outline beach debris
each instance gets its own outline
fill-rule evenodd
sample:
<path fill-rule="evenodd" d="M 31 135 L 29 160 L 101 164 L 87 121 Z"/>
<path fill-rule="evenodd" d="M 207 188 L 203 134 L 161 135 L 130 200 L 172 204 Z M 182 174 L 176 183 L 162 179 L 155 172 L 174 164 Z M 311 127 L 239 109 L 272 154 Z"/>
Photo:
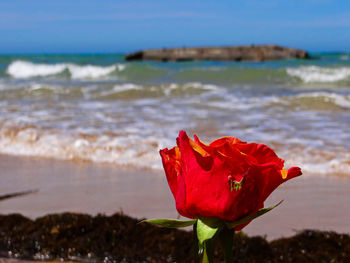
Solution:
<path fill-rule="evenodd" d="M 31 190 L 19 192 L 16 192 L 3 195 L 0 195 L 0 201 L 2 201 L 8 199 L 22 196 L 38 192 L 40 190 L 34 189 L 36 190 Z"/>

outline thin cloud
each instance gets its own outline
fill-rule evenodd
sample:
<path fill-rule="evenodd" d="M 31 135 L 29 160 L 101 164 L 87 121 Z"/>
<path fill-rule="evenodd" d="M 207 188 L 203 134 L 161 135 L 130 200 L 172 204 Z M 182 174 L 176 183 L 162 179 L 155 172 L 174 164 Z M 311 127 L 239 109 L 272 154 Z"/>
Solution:
<path fill-rule="evenodd" d="M 20 19 L 27 22 L 49 22 L 56 21 L 54 22 L 65 21 L 84 21 L 88 20 L 91 21 L 126 20 L 141 20 L 164 19 L 191 18 L 200 18 L 205 19 L 218 17 L 216 15 L 205 13 L 201 13 L 189 12 L 185 11 L 183 12 L 176 12 L 149 14 L 141 13 L 119 13 L 101 14 L 87 15 L 65 14 L 61 15 L 53 14 L 40 14 L 6 13 L 0 13 L 0 21 L 8 23 Z"/>
<path fill-rule="evenodd" d="M 283 21 L 283 20 L 278 23 L 279 26 L 298 27 L 319 28 L 319 27 L 326 28 L 349 27 L 350 30 L 350 13 L 345 13 L 341 14 L 336 14 L 332 16 L 325 16 L 321 18 L 319 16 L 317 19 L 303 20 L 295 21 L 291 20 L 287 21 Z"/>

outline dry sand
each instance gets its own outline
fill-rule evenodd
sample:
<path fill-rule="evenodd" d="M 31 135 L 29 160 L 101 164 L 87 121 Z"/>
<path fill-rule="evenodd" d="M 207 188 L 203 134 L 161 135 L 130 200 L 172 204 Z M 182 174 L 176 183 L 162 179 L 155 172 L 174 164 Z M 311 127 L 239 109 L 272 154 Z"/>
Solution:
<path fill-rule="evenodd" d="M 0 155 L 0 168 L 1 174 L 0 195 L 15 192 L 36 189 L 40 191 L 29 195 L 7 200 L 0 202 L 0 214 L 18 213 L 34 218 L 50 213 L 67 212 L 76 212 L 93 214 L 102 213 L 109 215 L 121 211 L 136 218 L 176 218 L 178 215 L 174 207 L 174 202 L 164 175 L 162 171 L 145 170 L 130 168 L 121 168 L 113 165 L 62 161 L 25 157 L 16 157 L 4 155 Z M 300 177 L 290 181 L 279 187 L 264 204 L 272 205 L 283 199 L 285 200 L 279 207 L 247 226 L 243 231 L 250 235 L 266 235 L 269 240 L 280 237 L 293 235 L 296 231 L 304 229 L 333 230 L 342 233 L 350 233 L 350 178 L 344 178 L 333 176 L 324 177 L 316 175 L 306 174 Z"/>

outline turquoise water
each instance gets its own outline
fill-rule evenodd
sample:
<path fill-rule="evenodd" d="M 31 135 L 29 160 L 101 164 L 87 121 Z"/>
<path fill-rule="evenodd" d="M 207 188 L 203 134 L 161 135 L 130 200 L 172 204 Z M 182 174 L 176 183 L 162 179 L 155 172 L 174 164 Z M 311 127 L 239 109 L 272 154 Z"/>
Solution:
<path fill-rule="evenodd" d="M 235 136 L 247 141 L 261 142 L 272 146 L 282 158 L 287 160 L 287 166 L 299 165 L 308 173 L 350 175 L 350 53 L 314 53 L 311 60 L 290 60 L 262 62 L 188 62 L 172 63 L 150 62 L 125 62 L 123 54 L 83 55 L 50 55 L 0 56 L 0 152 L 9 154 L 38 156 L 69 160 L 74 159 L 160 169 L 161 164 L 157 149 L 174 146 L 179 129 L 186 129 L 191 135 L 195 133 L 206 142 L 222 136 Z"/>

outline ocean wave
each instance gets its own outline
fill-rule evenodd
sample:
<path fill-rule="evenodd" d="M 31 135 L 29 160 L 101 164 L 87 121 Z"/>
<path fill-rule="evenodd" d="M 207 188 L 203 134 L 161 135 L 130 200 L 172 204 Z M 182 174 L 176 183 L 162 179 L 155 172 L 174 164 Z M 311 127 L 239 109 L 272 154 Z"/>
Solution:
<path fill-rule="evenodd" d="M 24 61 L 13 61 L 8 67 L 6 72 L 13 77 L 17 78 L 21 78 L 40 77 L 58 74 L 63 72 L 66 68 L 66 64 L 58 64 L 54 65 L 42 64 L 34 64 L 30 62 Z"/>
<path fill-rule="evenodd" d="M 0 153 L 23 156 L 31 156 L 64 160 L 89 161 L 99 163 L 113 163 L 122 166 L 129 166 L 156 169 L 161 167 L 161 162 L 158 155 L 158 151 L 163 145 L 164 140 L 151 137 L 146 138 L 143 136 L 134 135 L 122 136 L 115 135 L 111 133 L 98 135 L 82 133 L 78 134 L 69 134 L 56 130 L 43 130 L 32 125 L 27 127 L 12 127 L 0 130 Z"/>
<path fill-rule="evenodd" d="M 6 73 L 15 78 L 23 79 L 35 77 L 43 77 L 61 74 L 66 70 L 68 71 L 72 79 L 96 79 L 104 77 L 109 75 L 115 71 L 122 71 L 125 69 L 125 65 L 119 64 L 108 66 L 84 65 L 78 65 L 69 63 L 55 64 L 36 64 L 28 61 L 16 60 L 9 65 L 6 71 Z"/>
<path fill-rule="evenodd" d="M 304 93 L 298 94 L 298 95 L 294 97 L 298 99 L 301 98 L 311 98 L 320 99 L 327 103 L 332 103 L 338 106 L 345 108 L 350 108 L 350 96 L 344 95 L 339 94 L 331 92 L 311 92 L 309 93 Z"/>
<path fill-rule="evenodd" d="M 284 156 L 288 156 L 286 163 L 286 167 L 299 166 L 302 168 L 304 174 L 319 175 L 337 175 L 342 176 L 349 177 L 350 171 L 350 155 L 347 149 L 343 148 L 336 151 L 323 150 L 316 148 L 305 148 L 303 153 L 295 151 L 294 155 L 293 152 L 285 153 Z"/>
<path fill-rule="evenodd" d="M 340 56 L 340 60 L 345 60 L 345 61 L 350 59 L 350 56 L 347 54 L 345 55 Z"/>
<path fill-rule="evenodd" d="M 185 95 L 196 94 L 204 92 L 213 92 L 221 90 L 218 86 L 210 84 L 205 84 L 198 82 L 191 82 L 182 84 L 173 83 L 160 85 L 159 87 L 155 86 L 152 86 L 151 90 L 157 91 L 155 90 L 159 89 L 165 96 L 175 96 L 181 94 L 181 95 Z"/>
<path fill-rule="evenodd" d="M 162 169 L 161 161 L 158 153 L 159 149 L 172 146 L 174 143 L 172 138 L 161 137 L 158 135 L 150 135 L 146 136 L 129 130 L 127 134 L 114 133 L 110 132 L 98 134 L 88 133 L 68 133 L 61 131 L 52 129 L 46 130 L 30 125 L 31 126 L 13 127 L 15 126 L 0 129 L 0 152 L 2 153 L 20 156 L 29 156 L 64 160 L 83 161 L 90 161 L 96 163 L 109 163 L 121 166 L 152 169 Z M 349 176 L 350 172 L 350 155 L 346 149 L 322 150 L 318 147 L 310 147 L 310 142 L 307 147 L 298 147 L 298 145 L 305 145 L 305 142 L 288 140 L 288 144 L 294 147 L 281 146 L 281 144 L 277 147 L 279 155 L 287 160 L 286 167 L 296 166 L 301 166 L 305 174 L 327 175 L 334 174 Z"/>
<path fill-rule="evenodd" d="M 327 83 L 332 82 L 337 82 L 347 80 L 350 76 L 350 67 L 339 67 L 333 68 L 329 67 L 311 66 L 304 66 L 296 68 L 287 68 L 286 71 L 289 76 L 297 77 L 306 83 L 321 83 L 323 82 Z"/>
<path fill-rule="evenodd" d="M 71 65 L 67 65 L 67 67 L 73 79 L 95 79 L 103 77 L 108 75 L 114 71 L 116 70 L 116 66 L 110 66 L 104 67 L 88 65 L 84 66 Z"/>
<path fill-rule="evenodd" d="M 99 90 L 88 88 L 90 87 L 84 88 L 83 92 L 87 98 L 110 99 L 137 99 L 163 97 L 185 97 L 191 95 L 197 95 L 207 93 L 219 92 L 224 89 L 222 89 L 218 86 L 210 84 L 204 84 L 197 82 L 192 82 L 180 84 L 176 83 L 172 83 L 156 85 L 141 85 L 130 83 L 125 83 L 117 84 L 112 87 L 107 88 Z"/>

